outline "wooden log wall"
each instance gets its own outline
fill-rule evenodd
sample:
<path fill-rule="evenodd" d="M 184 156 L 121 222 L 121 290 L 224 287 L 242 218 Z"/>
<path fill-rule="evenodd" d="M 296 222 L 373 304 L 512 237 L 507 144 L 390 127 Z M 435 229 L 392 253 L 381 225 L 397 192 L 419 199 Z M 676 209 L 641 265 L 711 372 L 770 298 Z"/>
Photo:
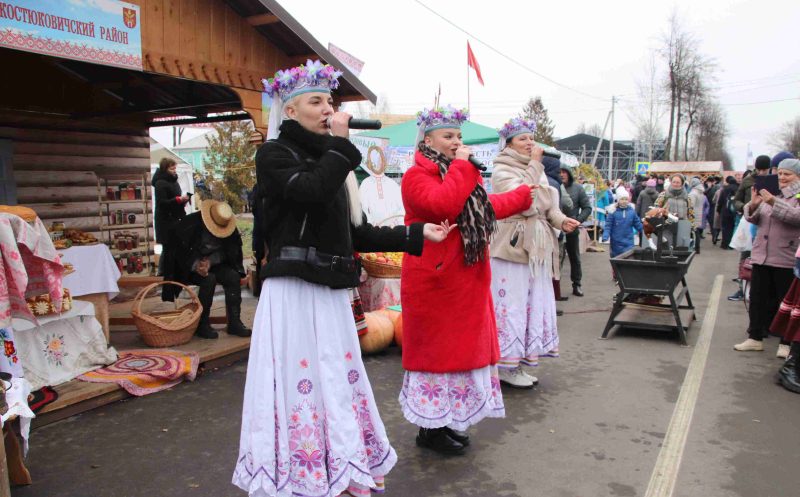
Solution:
<path fill-rule="evenodd" d="M 0 126 L 0 138 L 10 139 L 13 143 L 13 174 L 17 187 L 17 202 L 35 210 L 47 227 L 54 221 L 63 221 L 67 228 L 80 229 L 91 233 L 101 240 L 105 240 L 104 233 L 100 229 L 101 224 L 108 224 L 107 217 L 101 219 L 98 192 L 98 178 L 115 177 L 109 184 L 115 186 L 119 183 L 119 178 L 141 178 L 142 174 L 148 174 L 147 182 L 149 187 L 150 156 L 149 139 L 145 132 L 128 131 L 120 133 L 66 130 L 52 124 L 46 128 L 28 127 Z M 127 203 L 114 204 L 110 206 L 112 211 L 119 209 L 136 214 L 138 224 L 144 221 L 142 200 L 135 200 Z M 152 199 L 152 189 L 148 188 L 147 197 Z M 100 191 L 105 198 L 105 186 Z M 148 234 L 152 240 L 152 230 L 148 230 Z M 144 237 L 145 231 L 139 230 Z"/>

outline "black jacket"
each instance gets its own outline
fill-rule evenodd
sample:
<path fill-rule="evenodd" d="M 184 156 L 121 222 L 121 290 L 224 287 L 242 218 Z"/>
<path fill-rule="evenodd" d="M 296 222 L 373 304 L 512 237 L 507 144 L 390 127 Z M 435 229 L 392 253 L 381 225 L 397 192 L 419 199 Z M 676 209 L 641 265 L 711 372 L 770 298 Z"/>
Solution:
<path fill-rule="evenodd" d="M 569 174 L 569 181 L 564 185 L 567 192 L 570 196 L 573 203 L 573 207 L 571 212 L 567 213 L 568 217 L 575 219 L 581 223 L 585 222 L 590 216 L 592 209 L 590 200 L 583 187 L 581 184 L 575 183 L 573 174 L 571 169 L 567 167 L 561 168 Z"/>
<path fill-rule="evenodd" d="M 640 218 L 644 219 L 647 212 L 651 207 L 655 205 L 655 202 L 659 194 L 654 187 L 645 187 L 640 193 L 636 202 L 636 213 Z"/>
<path fill-rule="evenodd" d="M 194 262 L 203 257 L 200 252 L 202 244 L 202 237 L 206 229 L 199 211 L 186 216 L 176 224 L 170 235 L 169 243 L 165 244 L 163 255 L 164 260 L 163 269 L 165 280 L 177 281 L 186 284 L 191 284 L 190 276 Z M 237 228 L 230 237 L 222 239 L 222 247 L 223 259 L 219 264 L 227 264 L 236 270 L 243 278 L 246 274 L 243 265 L 242 238 Z M 162 292 L 162 300 L 172 301 L 179 291 L 179 287 L 165 286 Z"/>
<path fill-rule="evenodd" d="M 155 216 L 154 214 L 155 226 L 155 237 L 157 242 L 164 244 L 168 238 L 168 234 L 173 228 L 177 222 L 184 218 L 186 214 L 184 204 L 175 198 L 182 195 L 181 189 L 176 177 L 164 172 L 159 169 L 153 175 L 151 183 L 154 188 Z"/>
<path fill-rule="evenodd" d="M 737 183 L 726 185 L 722 190 L 717 205 L 715 206 L 716 212 L 720 215 L 722 220 L 728 220 L 735 219 L 736 215 L 736 212 L 732 212 L 729 205 L 729 199 L 731 205 L 735 207 L 734 203 L 734 198 L 739 186 L 740 185 Z"/>
<path fill-rule="evenodd" d="M 256 155 L 257 190 L 256 217 L 259 221 L 259 229 L 254 231 L 267 246 L 267 261 L 260 273 L 261 278 L 280 277 L 297 277 L 309 282 L 336 288 L 350 288 L 359 285 L 359 267 L 349 271 L 337 271 L 321 268 L 303 261 L 283 260 L 279 257 L 283 247 L 315 248 L 318 253 L 334 256 L 353 257 L 354 252 L 402 251 L 417 255 L 421 254 L 423 245 L 422 222 L 406 227 L 374 227 L 365 221 L 357 228 L 351 222 L 345 181 L 348 174 L 360 164 L 361 155 L 356 147 L 345 138 L 316 134 L 306 130 L 293 120 L 286 120 L 281 125 L 279 139 L 263 143 Z"/>

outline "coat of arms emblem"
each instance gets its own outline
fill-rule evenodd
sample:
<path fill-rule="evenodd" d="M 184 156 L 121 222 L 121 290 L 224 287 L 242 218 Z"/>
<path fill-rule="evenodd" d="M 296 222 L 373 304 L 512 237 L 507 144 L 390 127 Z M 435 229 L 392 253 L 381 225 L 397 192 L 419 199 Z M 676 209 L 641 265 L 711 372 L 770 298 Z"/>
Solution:
<path fill-rule="evenodd" d="M 132 29 L 136 27 L 137 22 L 136 15 L 136 10 L 128 8 L 123 8 L 123 19 L 124 23 L 127 27 Z"/>

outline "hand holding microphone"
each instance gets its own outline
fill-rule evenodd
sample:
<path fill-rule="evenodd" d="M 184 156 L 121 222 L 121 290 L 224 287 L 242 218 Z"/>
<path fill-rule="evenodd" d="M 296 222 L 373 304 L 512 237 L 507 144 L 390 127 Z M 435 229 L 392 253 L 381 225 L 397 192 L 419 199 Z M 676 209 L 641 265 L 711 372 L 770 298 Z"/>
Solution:
<path fill-rule="evenodd" d="M 373 130 L 377 130 L 381 129 L 382 125 L 381 121 L 368 119 L 357 119 L 346 113 L 342 112 L 338 112 L 328 118 L 327 124 L 334 135 L 348 137 L 349 133 L 345 135 L 337 134 L 334 130 L 334 125 L 337 119 L 337 116 L 342 115 L 347 117 L 338 118 L 344 120 L 343 125 L 347 129 L 357 129 L 362 130 L 366 129 Z"/>

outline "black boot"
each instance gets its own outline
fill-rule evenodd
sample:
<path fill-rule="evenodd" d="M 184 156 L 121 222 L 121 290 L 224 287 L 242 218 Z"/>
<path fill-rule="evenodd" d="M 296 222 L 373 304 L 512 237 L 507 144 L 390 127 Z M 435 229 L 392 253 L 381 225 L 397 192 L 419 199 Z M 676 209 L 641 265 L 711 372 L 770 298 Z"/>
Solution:
<path fill-rule="evenodd" d="M 583 297 L 584 295 L 580 284 L 573 284 L 573 295 L 580 297 Z"/>
<path fill-rule="evenodd" d="M 227 319 L 228 323 L 227 328 L 227 334 L 243 337 L 250 337 L 252 334 L 252 330 L 246 327 L 242 322 L 240 318 L 241 310 L 241 302 L 227 306 Z"/>
<path fill-rule="evenodd" d="M 445 455 L 460 455 L 464 453 L 465 448 L 464 444 L 460 443 L 449 436 L 445 428 L 430 429 L 420 428 L 419 433 L 416 438 L 416 442 L 418 446 L 428 448 Z"/>
<path fill-rule="evenodd" d="M 800 363 L 797 359 L 800 352 L 800 342 L 793 342 L 789 356 L 779 372 L 777 378 L 783 387 L 795 393 L 800 393 Z"/>
<path fill-rule="evenodd" d="M 206 319 L 201 319 L 200 323 L 194 335 L 204 339 L 217 339 L 219 335 L 216 331 L 212 329 L 208 320 Z"/>
<path fill-rule="evenodd" d="M 462 431 L 455 430 L 449 427 L 445 427 L 444 429 L 447 435 L 452 439 L 460 443 L 465 447 L 470 446 L 470 437 L 466 432 Z"/>

